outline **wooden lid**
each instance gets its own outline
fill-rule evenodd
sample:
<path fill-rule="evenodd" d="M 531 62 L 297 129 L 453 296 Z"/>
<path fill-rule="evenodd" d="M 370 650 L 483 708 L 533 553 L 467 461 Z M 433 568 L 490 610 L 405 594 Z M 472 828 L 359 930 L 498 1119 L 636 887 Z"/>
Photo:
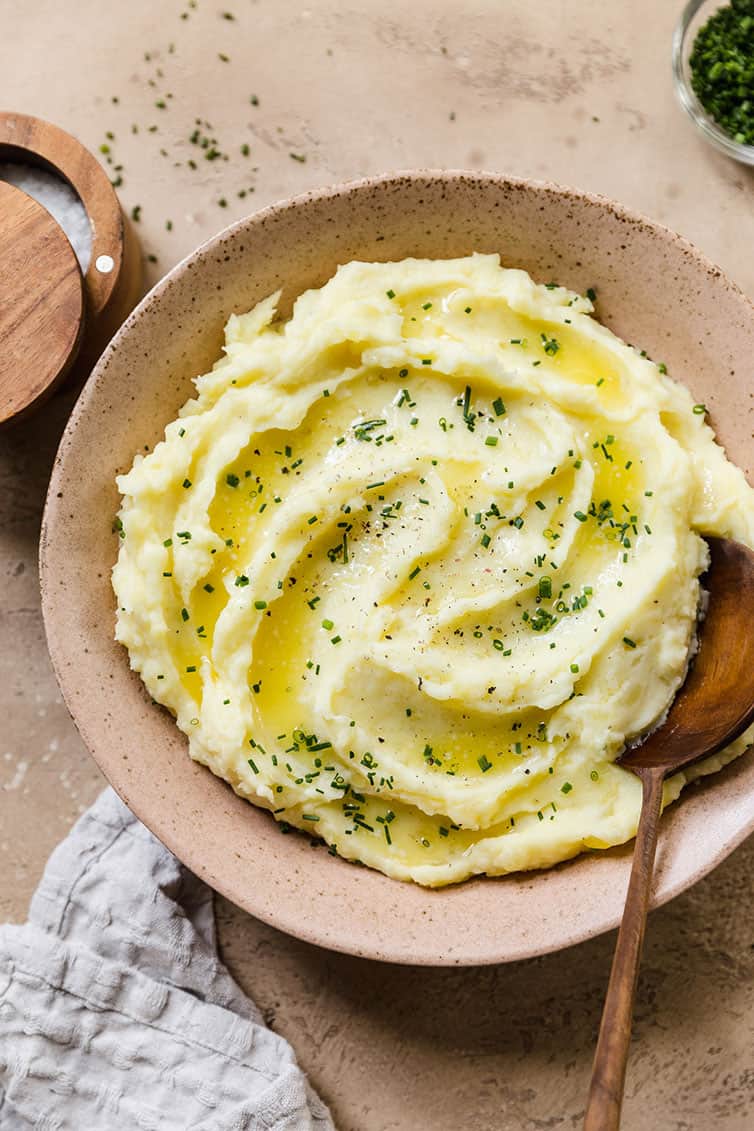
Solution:
<path fill-rule="evenodd" d="M 36 231 L 35 240 L 42 240 L 41 228 L 56 223 L 41 206 L 30 200 L 19 216 L 18 195 L 29 201 L 26 195 L 2 183 L 0 201 L 0 353 L 0 427 L 37 405 L 70 369 L 80 345 L 76 375 L 82 378 L 138 300 L 141 289 L 141 259 L 138 243 L 107 174 L 96 158 L 76 139 L 58 127 L 35 117 L 11 112 L 0 112 L 0 160 L 43 167 L 68 183 L 81 200 L 92 228 L 91 258 L 83 281 L 74 259 L 75 272 L 68 278 L 73 252 L 61 229 L 41 259 L 35 245 L 24 250 L 21 240 Z M 27 348 L 29 340 L 38 354 L 33 365 L 24 365 L 17 354 Z M 62 323 L 75 309 L 76 317 L 64 332 Z M 61 247 L 61 259 L 53 268 L 47 258 L 52 258 Z M 64 288 L 74 287 L 78 288 L 76 300 Z M 6 270 L 6 255 L 15 266 L 13 272 Z M 56 330 L 49 341 L 43 339 L 53 325 Z M 82 313 L 85 323 L 85 337 L 81 341 Z M 26 328 L 25 324 L 30 311 L 36 312 Z"/>
<path fill-rule="evenodd" d="M 0 181 L 0 371 L 0 424 L 31 409 L 48 394 L 69 370 L 78 352 L 84 324 L 84 293 L 82 276 L 75 253 L 62 229 L 45 208 L 25 193 Z"/>

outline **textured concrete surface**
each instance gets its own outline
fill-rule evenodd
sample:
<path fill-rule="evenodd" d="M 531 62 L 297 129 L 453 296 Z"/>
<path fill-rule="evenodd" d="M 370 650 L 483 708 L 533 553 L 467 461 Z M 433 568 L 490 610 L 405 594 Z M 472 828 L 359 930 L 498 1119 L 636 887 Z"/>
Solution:
<path fill-rule="evenodd" d="M 141 205 L 139 227 L 151 280 L 235 216 L 294 191 L 361 174 L 409 166 L 482 167 L 560 181 L 608 194 L 670 225 L 692 239 L 754 296 L 754 175 L 706 148 L 673 101 L 669 61 L 670 34 L 681 4 L 651 0 L 529 4 L 522 0 L 319 1 L 305 6 L 288 0 L 237 0 L 103 5 L 92 0 L 4 0 L 0 55 L 4 106 L 53 119 L 122 167 L 121 197 L 128 209 Z M 231 968 L 277 1030 L 289 1038 L 344 1131 L 578 1128 L 613 942 L 609 936 L 540 960 L 481 970 L 412 970 L 344 958 L 289 939 L 219 900 L 222 947 Z M 752 841 L 691 891 L 651 916 L 623 1123 L 626 1130 L 743 1131 L 754 1124 L 754 920 L 751 897 Z M 37 536 L 46 480 L 72 396 L 64 393 L 33 419 L 0 438 L 0 915 L 20 921 L 47 855 L 103 784 L 62 705 L 46 655 L 36 581 Z M 199 144 L 205 135 L 221 156 L 208 162 Z"/>

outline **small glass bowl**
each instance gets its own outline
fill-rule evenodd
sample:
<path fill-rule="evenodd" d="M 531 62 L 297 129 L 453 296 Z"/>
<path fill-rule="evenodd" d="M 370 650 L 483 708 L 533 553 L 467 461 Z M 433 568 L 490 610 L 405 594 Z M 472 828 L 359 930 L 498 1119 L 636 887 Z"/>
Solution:
<path fill-rule="evenodd" d="M 700 29 L 718 9 L 724 6 L 727 0 L 688 0 L 674 31 L 672 45 L 672 58 L 674 85 L 679 101 L 706 140 L 726 155 L 748 165 L 754 165 L 754 146 L 737 142 L 712 119 L 702 106 L 692 88 L 689 59 L 697 33 Z"/>

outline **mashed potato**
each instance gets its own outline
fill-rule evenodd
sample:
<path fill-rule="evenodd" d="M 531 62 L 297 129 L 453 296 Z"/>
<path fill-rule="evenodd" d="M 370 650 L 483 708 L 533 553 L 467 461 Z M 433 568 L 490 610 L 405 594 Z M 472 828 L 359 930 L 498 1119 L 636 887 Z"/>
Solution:
<path fill-rule="evenodd" d="M 591 301 L 554 284 L 537 285 L 523 271 L 502 269 L 496 256 L 476 255 L 458 260 L 347 264 L 322 289 L 301 295 L 288 322 L 274 323 L 277 294 L 227 323 L 224 353 L 155 449 L 120 477 L 122 548 L 112 576 L 118 600 L 117 635 L 155 700 L 171 709 L 189 740 L 191 755 L 282 822 L 323 838 L 340 855 L 427 886 L 549 865 L 585 850 L 620 844 L 636 833 L 640 782 L 614 763 L 625 744 L 661 719 L 684 677 L 708 553 L 702 534 L 730 535 L 754 547 L 754 493 L 717 445 L 700 406 L 658 366 L 593 320 Z M 716 769 L 747 746 L 749 734 L 693 773 Z M 668 782 L 665 801 L 674 800 L 691 773 Z"/>

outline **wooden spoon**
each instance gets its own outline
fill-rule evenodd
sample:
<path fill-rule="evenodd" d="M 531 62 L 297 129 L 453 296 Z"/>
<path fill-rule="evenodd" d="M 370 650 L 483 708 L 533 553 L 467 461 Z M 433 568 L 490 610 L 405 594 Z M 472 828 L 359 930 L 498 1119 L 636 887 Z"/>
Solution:
<path fill-rule="evenodd" d="M 583 1131 L 617 1131 L 619 1126 L 638 970 L 645 930 L 665 778 L 728 745 L 754 721 L 754 553 L 739 543 L 725 539 L 709 538 L 711 563 L 703 583 L 709 594 L 709 604 L 700 632 L 700 649 L 664 723 L 619 760 L 621 765 L 637 774 L 643 785 L 642 807 L 634 851 L 633 864 L 602 1017 Z"/>

